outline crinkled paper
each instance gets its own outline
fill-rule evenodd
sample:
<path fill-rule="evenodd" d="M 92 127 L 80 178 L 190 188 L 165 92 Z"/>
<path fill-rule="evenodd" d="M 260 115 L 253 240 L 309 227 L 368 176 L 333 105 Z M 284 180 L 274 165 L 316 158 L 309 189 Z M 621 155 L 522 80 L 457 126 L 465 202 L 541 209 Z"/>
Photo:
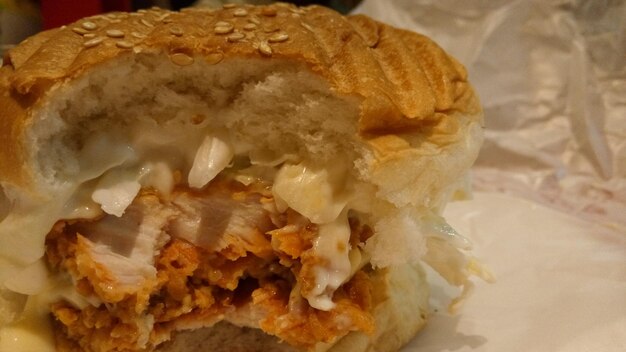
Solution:
<path fill-rule="evenodd" d="M 450 222 L 475 242 L 476 251 L 496 275 L 498 282 L 492 285 L 478 284 L 472 297 L 458 315 L 449 316 L 439 308 L 451 295 L 443 285 L 435 285 L 433 301 L 436 311 L 429 324 L 406 351 L 573 351 L 626 352 L 626 1 L 512 0 L 365 0 L 356 11 L 396 26 L 426 34 L 466 65 L 483 104 L 486 123 L 485 144 L 473 171 L 473 187 L 478 192 L 475 200 L 451 204 L 446 215 Z"/>

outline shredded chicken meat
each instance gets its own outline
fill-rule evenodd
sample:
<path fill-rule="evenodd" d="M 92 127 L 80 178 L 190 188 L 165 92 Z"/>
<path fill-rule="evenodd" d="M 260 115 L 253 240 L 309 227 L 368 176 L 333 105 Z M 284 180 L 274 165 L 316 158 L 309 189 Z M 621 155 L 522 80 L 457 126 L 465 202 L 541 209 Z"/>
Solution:
<path fill-rule="evenodd" d="M 54 303 L 51 308 L 55 324 L 57 347 L 60 351 L 150 351 L 171 338 L 177 331 L 207 327 L 223 320 L 242 326 L 258 327 L 295 347 L 312 349 L 317 342 L 330 342 L 352 331 L 374 332 L 374 320 L 371 314 L 370 280 L 366 269 L 361 269 L 332 295 L 336 307 L 329 311 L 313 309 L 302 295 L 314 285 L 313 268 L 321 259 L 313 255 L 312 249 L 317 227 L 302 216 L 290 210 L 280 214 L 276 209 L 268 185 L 257 183 L 247 186 L 227 178 L 218 178 L 202 191 L 179 188 L 165 200 L 152 191 L 143 190 L 121 217 L 107 215 L 95 220 L 58 222 L 47 238 L 47 259 L 52 270 L 70 273 L 78 292 L 91 303 L 81 309 L 64 300 Z M 371 235 L 370 229 L 351 218 L 351 244 L 356 247 Z"/>

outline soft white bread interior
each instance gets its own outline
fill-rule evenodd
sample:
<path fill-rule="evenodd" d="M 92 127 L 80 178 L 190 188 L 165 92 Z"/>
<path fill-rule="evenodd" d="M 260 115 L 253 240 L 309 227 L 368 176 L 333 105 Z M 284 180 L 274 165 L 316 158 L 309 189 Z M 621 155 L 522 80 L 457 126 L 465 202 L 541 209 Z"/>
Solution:
<path fill-rule="evenodd" d="M 383 327 L 373 337 L 351 332 L 334 347 L 337 351 L 389 346 L 390 351 L 408 340 L 423 323 L 420 313 L 403 311 L 397 303 L 404 300 L 424 313 L 423 296 L 423 277 L 407 267 L 424 259 L 445 273 L 447 254 L 457 255 L 448 276 L 454 284 L 464 285 L 473 268 L 459 251 L 468 247 L 439 216 L 446 202 L 462 187 L 466 172 L 477 156 L 482 139 L 482 112 L 462 66 L 426 37 L 382 24 L 362 16 L 345 17 L 322 7 L 297 8 L 283 3 L 270 6 L 172 12 L 157 9 L 133 14 L 119 13 L 85 19 L 66 27 L 44 32 L 22 43 L 6 55 L 0 73 L 0 181 L 5 205 L 0 207 L 0 286 L 25 295 L 39 295 L 45 287 L 45 279 L 24 281 L 22 277 L 42 277 L 45 236 L 59 219 L 98 218 L 104 212 L 119 216 L 141 188 L 153 188 L 166 196 L 177 183 L 200 188 L 220 171 L 248 172 L 250 177 L 264 177 L 273 182 L 277 207 L 290 207 L 318 224 L 331 223 L 349 211 L 375 230 L 364 246 L 358 248 L 360 262 L 354 265 L 401 269 L 379 269 L 380 292 L 391 299 L 380 299 L 376 318 Z M 268 166 L 277 172 L 263 175 Z"/>

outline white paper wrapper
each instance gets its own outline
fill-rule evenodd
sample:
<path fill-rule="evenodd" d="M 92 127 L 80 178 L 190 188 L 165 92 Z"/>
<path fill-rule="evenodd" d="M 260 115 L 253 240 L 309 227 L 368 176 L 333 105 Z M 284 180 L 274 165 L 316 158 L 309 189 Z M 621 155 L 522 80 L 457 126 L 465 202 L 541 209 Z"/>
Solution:
<path fill-rule="evenodd" d="M 626 235 L 602 225 L 579 219 L 536 203 L 505 195 L 477 193 L 474 200 L 451 203 L 445 214 L 451 225 L 474 240 L 477 253 L 491 268 L 498 281 L 494 284 L 479 283 L 458 315 L 445 314 L 445 303 L 456 294 L 443 281 L 433 280 L 432 305 L 438 312 L 434 313 L 426 327 L 403 352 L 473 351 L 477 352 L 528 351 L 573 352 L 626 352 Z"/>
<path fill-rule="evenodd" d="M 626 1 L 524 0 L 365 0 L 356 11 L 393 25 L 426 34 L 466 65 L 485 109 L 486 141 L 473 171 L 474 189 L 481 192 L 474 201 L 450 204 L 446 217 L 459 231 L 474 240 L 479 257 L 495 272 L 498 282 L 493 285 L 479 284 L 459 315 L 436 314 L 423 332 L 406 351 L 609 351 L 626 351 Z M 436 283 L 432 303 L 439 308 L 454 295 Z"/>

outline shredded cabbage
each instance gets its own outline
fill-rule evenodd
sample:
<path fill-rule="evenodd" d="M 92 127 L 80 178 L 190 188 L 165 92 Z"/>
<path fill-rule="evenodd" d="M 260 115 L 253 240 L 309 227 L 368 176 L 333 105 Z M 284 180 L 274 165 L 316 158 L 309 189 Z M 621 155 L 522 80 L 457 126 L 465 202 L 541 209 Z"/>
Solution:
<path fill-rule="evenodd" d="M 455 286 L 462 287 L 461 295 L 453 300 L 449 306 L 449 311 L 454 312 L 464 301 L 470 294 L 474 286 L 470 279 L 471 276 L 477 276 L 488 282 L 494 282 L 495 278 L 486 267 L 473 257 L 469 256 L 461 251 L 445 239 L 434 237 L 429 237 L 426 242 L 428 250 L 423 260 L 436 271 L 450 284 Z"/>
<path fill-rule="evenodd" d="M 167 195 L 171 193 L 174 188 L 175 184 L 174 174 L 169 165 L 164 162 L 158 162 L 154 163 L 148 163 L 142 166 L 140 171 L 141 179 L 141 183 L 143 187 L 152 187 L 162 194 Z"/>
<path fill-rule="evenodd" d="M 97 178 L 103 174 L 108 170 L 121 165 L 137 158 L 136 152 L 129 144 L 115 139 L 107 134 L 101 133 L 93 136 L 87 140 L 78 157 L 80 167 L 80 171 L 77 182 L 82 182 Z"/>
<path fill-rule="evenodd" d="M 126 172 L 119 172 L 114 170 L 106 174 L 102 177 L 92 195 L 92 200 L 101 205 L 103 211 L 109 214 L 121 217 L 126 209 L 132 202 L 140 190 L 141 186 L 137 179 L 139 175 Z"/>
<path fill-rule="evenodd" d="M 188 176 L 188 182 L 191 187 L 198 188 L 202 188 L 218 175 L 224 169 L 229 165 L 234 155 L 233 150 L 226 142 L 219 138 L 214 136 L 206 136 L 198 149 L 191 169 Z"/>
<path fill-rule="evenodd" d="M 422 223 L 421 232 L 427 236 L 440 238 L 445 240 L 455 247 L 464 250 L 472 250 L 472 244 L 470 240 L 460 234 L 446 222 L 444 218 L 428 211 L 427 214 L 422 217 L 421 222 Z"/>
<path fill-rule="evenodd" d="M 348 202 L 348 197 L 339 193 L 342 183 L 341 178 L 334 175 L 327 169 L 310 167 L 304 163 L 295 165 L 287 164 L 283 165 L 276 175 L 274 184 L 272 189 L 279 211 L 283 211 L 290 207 L 307 218 L 314 223 L 319 224 L 330 223 L 337 218 Z"/>
<path fill-rule="evenodd" d="M 28 266 L 17 275 L 10 278 L 4 282 L 5 287 L 12 291 L 23 294 L 31 295 L 40 293 L 48 283 L 49 276 L 49 272 L 43 259 L 41 259 Z"/>

